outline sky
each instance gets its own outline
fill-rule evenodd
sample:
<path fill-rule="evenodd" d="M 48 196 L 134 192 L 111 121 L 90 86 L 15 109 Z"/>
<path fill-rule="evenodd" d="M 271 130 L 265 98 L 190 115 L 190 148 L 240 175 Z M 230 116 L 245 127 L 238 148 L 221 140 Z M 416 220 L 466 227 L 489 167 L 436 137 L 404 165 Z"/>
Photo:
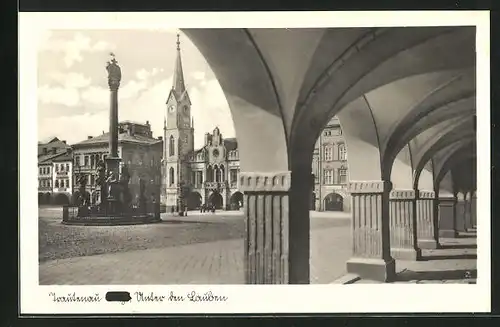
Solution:
<path fill-rule="evenodd" d="M 38 52 L 38 140 L 42 141 L 54 136 L 73 144 L 92 136 L 99 135 L 109 130 L 109 89 L 107 83 L 107 72 L 105 68 L 111 51 L 115 54 L 122 71 L 122 79 L 118 95 L 119 121 L 130 120 L 143 123 L 150 121 L 154 137 L 163 136 L 163 122 L 167 97 L 172 86 L 172 77 L 176 54 L 176 35 L 179 31 L 172 29 L 142 30 L 52 30 L 45 33 Z M 235 137 L 234 128 L 228 105 L 222 90 L 212 71 L 201 54 L 188 38 L 180 33 L 181 49 L 185 81 L 192 104 L 192 112 L 195 128 L 195 148 L 203 146 L 205 132 L 211 132 L 217 125 L 225 137 Z"/>

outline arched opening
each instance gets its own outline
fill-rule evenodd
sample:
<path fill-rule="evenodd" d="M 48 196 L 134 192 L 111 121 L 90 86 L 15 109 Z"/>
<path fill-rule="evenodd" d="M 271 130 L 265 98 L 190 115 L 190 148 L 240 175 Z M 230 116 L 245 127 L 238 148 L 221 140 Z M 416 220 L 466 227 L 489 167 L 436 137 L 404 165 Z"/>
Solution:
<path fill-rule="evenodd" d="M 44 201 L 44 194 L 42 193 L 38 193 L 38 204 L 41 205 L 45 204 Z"/>
<path fill-rule="evenodd" d="M 197 192 L 190 192 L 187 201 L 188 210 L 196 210 L 200 208 L 202 203 L 202 196 Z"/>
<path fill-rule="evenodd" d="M 43 203 L 46 204 L 50 204 L 51 202 L 51 194 L 47 192 L 47 193 L 44 194 L 43 199 Z"/>
<path fill-rule="evenodd" d="M 325 197 L 324 201 L 324 205 L 325 211 L 343 211 L 343 197 L 340 195 L 336 193 L 330 193 Z"/>
<path fill-rule="evenodd" d="M 225 170 L 223 165 L 221 165 L 219 171 L 220 169 L 220 182 L 224 182 L 225 180 Z"/>
<path fill-rule="evenodd" d="M 230 198 L 230 210 L 239 210 L 243 205 L 244 198 L 242 193 L 238 191 L 234 193 L 233 193 Z"/>
<path fill-rule="evenodd" d="M 209 165 L 206 170 L 206 181 L 208 182 L 212 182 L 213 180 L 213 168 Z"/>
<path fill-rule="evenodd" d="M 70 203 L 68 195 L 63 193 L 58 193 L 54 195 L 54 204 L 57 205 L 67 205 Z"/>
<path fill-rule="evenodd" d="M 214 167 L 214 181 L 217 182 L 221 182 L 221 173 L 220 169 L 216 164 Z"/>
<path fill-rule="evenodd" d="M 175 140 L 172 134 L 169 139 L 169 156 L 174 156 L 175 154 Z"/>
<path fill-rule="evenodd" d="M 215 191 L 210 195 L 209 200 L 209 202 L 208 200 L 210 206 L 214 206 L 216 210 L 217 209 L 222 209 L 223 207 L 223 198 L 221 194 L 219 192 Z"/>
<path fill-rule="evenodd" d="M 169 185 L 172 186 L 175 184 L 175 176 L 174 169 L 175 168 L 171 167 L 169 169 Z"/>

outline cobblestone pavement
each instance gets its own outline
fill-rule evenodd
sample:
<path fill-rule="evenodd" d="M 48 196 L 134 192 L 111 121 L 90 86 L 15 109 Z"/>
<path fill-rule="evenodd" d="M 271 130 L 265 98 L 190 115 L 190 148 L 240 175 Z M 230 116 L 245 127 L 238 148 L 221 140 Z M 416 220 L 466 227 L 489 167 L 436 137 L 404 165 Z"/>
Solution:
<path fill-rule="evenodd" d="M 159 224 L 128 226 L 98 227 L 70 226 L 60 224 L 60 214 L 58 209 L 46 208 L 40 210 L 40 255 L 39 284 L 89 284 L 93 285 L 112 284 L 239 284 L 244 283 L 243 261 L 243 218 L 240 213 L 223 212 L 214 214 L 189 213 L 188 217 L 163 216 L 164 222 Z M 349 215 L 341 213 L 311 213 L 311 283 L 328 283 L 345 274 L 345 261 L 350 257 L 351 251 L 350 222 Z"/>
<path fill-rule="evenodd" d="M 470 283 L 475 284 L 477 276 L 477 261 L 476 257 L 477 253 L 476 238 L 475 233 L 461 233 L 460 238 L 443 238 L 439 240 L 443 248 L 434 250 L 422 250 L 423 261 L 396 261 L 396 269 L 398 274 L 396 283 Z M 363 284 L 368 283 L 379 283 L 371 280 L 360 280 L 356 282 Z"/>

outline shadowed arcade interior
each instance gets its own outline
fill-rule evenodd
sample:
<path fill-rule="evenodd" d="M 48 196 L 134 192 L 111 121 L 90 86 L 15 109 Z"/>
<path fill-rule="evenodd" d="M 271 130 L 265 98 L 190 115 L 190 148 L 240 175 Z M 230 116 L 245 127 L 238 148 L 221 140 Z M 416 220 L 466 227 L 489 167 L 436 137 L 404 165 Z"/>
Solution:
<path fill-rule="evenodd" d="M 326 122 L 336 115 L 341 123 L 348 153 L 349 191 L 352 198 L 353 242 L 353 256 L 347 263 L 347 272 L 364 278 L 390 282 L 396 279 L 395 260 L 420 260 L 421 247 L 438 246 L 439 238 L 437 220 L 442 211 L 439 199 L 446 194 L 455 199 L 458 189 L 466 193 L 475 191 L 475 164 L 467 164 L 475 155 L 475 27 L 400 27 L 388 28 L 252 29 L 182 29 L 202 53 L 216 75 L 230 107 L 240 151 L 241 168 L 240 183 L 245 205 L 245 281 L 251 284 L 309 284 L 310 229 L 309 212 L 313 187 L 311 165 L 315 143 Z M 335 209 L 342 204 L 333 194 L 328 206 Z"/>

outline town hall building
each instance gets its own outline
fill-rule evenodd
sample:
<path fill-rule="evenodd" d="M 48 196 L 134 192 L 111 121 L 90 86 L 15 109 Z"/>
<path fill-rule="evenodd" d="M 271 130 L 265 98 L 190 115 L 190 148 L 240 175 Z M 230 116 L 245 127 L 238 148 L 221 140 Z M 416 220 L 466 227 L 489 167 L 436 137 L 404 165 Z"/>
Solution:
<path fill-rule="evenodd" d="M 189 210 L 199 209 L 202 205 L 213 206 L 217 209 L 237 210 L 244 205 L 243 195 L 239 188 L 240 164 L 237 139 L 233 138 L 224 138 L 217 126 L 211 133 L 205 133 L 204 144 L 200 149 L 194 149 L 194 121 L 191 115 L 191 101 L 185 85 L 183 71 L 179 38 L 177 38 L 177 55 L 175 63 L 172 88 L 167 98 L 164 124 L 162 172 L 161 203 L 165 205 L 168 212 L 185 208 Z M 347 152 L 339 121 L 335 116 L 327 125 L 317 142 L 312 167 L 315 183 L 311 196 L 311 210 L 350 211 L 350 197 L 345 187 L 348 181 Z"/>

